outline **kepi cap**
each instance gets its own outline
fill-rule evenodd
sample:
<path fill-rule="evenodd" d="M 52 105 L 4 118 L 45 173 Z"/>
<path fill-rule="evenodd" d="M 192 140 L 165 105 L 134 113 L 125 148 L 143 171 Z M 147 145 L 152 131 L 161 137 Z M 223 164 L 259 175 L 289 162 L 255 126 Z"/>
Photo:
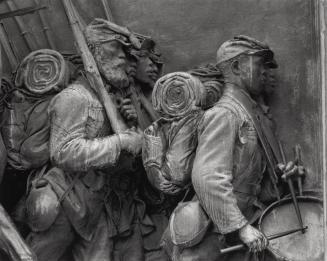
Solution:
<path fill-rule="evenodd" d="M 260 55 L 266 57 L 266 64 L 271 68 L 277 68 L 278 66 L 274 58 L 274 52 L 270 49 L 268 45 L 253 38 L 248 36 L 243 35 L 239 35 L 234 37 L 234 38 L 223 43 L 219 48 L 217 52 L 217 64 L 225 62 L 242 54 L 253 55 Z"/>
<path fill-rule="evenodd" d="M 144 52 L 156 65 L 161 66 L 163 65 L 163 61 L 161 59 L 161 54 L 156 47 L 156 43 L 152 38 L 148 37 L 144 37 L 144 38 L 139 40 L 141 40 L 141 46 L 139 50 L 137 50 L 137 54 L 141 57 Z"/>
<path fill-rule="evenodd" d="M 85 29 L 84 33 L 87 41 L 89 44 L 104 43 L 112 41 L 117 41 L 124 45 L 124 46 L 131 47 L 138 49 L 141 47 L 141 43 L 134 33 L 129 30 L 128 28 L 120 26 L 104 19 L 99 18 L 95 18 Z"/>

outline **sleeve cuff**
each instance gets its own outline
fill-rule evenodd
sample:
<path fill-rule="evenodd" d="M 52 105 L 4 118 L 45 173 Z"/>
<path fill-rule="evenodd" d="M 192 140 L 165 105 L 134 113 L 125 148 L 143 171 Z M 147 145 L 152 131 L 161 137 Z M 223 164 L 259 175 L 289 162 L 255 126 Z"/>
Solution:
<path fill-rule="evenodd" d="M 218 230 L 221 234 L 226 234 L 231 233 L 240 229 L 246 225 L 248 224 L 248 220 L 247 220 L 244 218 L 239 221 L 228 225 L 229 226 L 221 227 L 216 225 L 216 226 Z"/>

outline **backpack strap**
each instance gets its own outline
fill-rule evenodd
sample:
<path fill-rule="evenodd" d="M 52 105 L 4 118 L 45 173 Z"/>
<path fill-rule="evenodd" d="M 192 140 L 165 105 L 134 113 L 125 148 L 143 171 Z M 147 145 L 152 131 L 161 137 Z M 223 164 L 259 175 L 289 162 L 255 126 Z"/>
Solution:
<path fill-rule="evenodd" d="M 253 101 L 251 101 L 250 97 L 242 91 L 237 91 L 231 90 L 233 95 L 225 94 L 232 100 L 245 111 L 253 123 L 264 151 L 268 163 L 270 167 L 269 175 L 274 187 L 278 200 L 280 199 L 280 194 L 277 185 L 278 177 L 275 171 L 275 167 L 277 162 L 282 162 L 282 159 L 277 140 L 272 131 L 270 127 L 265 125 L 262 117 L 265 117 L 261 111 L 255 108 Z"/>
<path fill-rule="evenodd" d="M 60 205 L 65 198 L 73 189 L 76 183 L 79 179 L 81 177 L 81 173 L 76 173 L 76 174 L 66 190 L 64 192 L 60 198 L 59 197 L 58 201 Z"/>

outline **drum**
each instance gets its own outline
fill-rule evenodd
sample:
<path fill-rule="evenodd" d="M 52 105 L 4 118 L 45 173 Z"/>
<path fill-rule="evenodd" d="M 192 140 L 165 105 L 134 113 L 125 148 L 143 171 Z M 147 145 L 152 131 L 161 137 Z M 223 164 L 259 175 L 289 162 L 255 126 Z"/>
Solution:
<path fill-rule="evenodd" d="M 275 239 L 270 241 L 268 248 L 278 261 L 324 261 L 324 250 L 323 205 L 322 200 L 311 196 L 297 196 L 298 201 L 304 226 L 308 226 L 308 228 L 303 235 L 301 231 L 290 235 Z M 294 229 L 300 228 L 292 200 L 291 198 L 286 198 L 270 205 L 263 213 L 259 221 L 259 229 L 267 236 Z"/>

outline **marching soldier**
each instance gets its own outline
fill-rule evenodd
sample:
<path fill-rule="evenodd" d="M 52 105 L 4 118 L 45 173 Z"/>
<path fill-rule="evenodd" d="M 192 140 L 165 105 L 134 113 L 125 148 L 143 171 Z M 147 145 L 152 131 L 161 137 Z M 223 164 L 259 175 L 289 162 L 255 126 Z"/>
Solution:
<path fill-rule="evenodd" d="M 114 135 L 105 112 L 104 107 L 86 79 L 82 77 L 76 82 L 70 85 L 53 99 L 49 107 L 51 129 L 50 140 L 50 154 L 52 162 L 55 167 L 44 176 L 57 196 L 57 203 L 52 204 L 53 211 L 48 211 L 51 215 L 40 217 L 36 224 L 43 224 L 42 228 L 34 230 L 28 237 L 28 242 L 38 256 L 38 260 L 59 260 L 66 250 L 71 249 L 74 260 L 144 260 L 144 251 L 142 237 L 150 233 L 153 229 L 153 225 L 150 219 L 145 214 L 145 205 L 138 197 L 137 189 L 138 185 L 138 178 L 134 159 L 140 153 L 142 136 L 133 130 L 130 130 Z M 106 86 L 106 90 L 112 95 L 125 121 L 133 125 L 138 117 L 130 98 L 126 95 L 129 84 L 129 79 L 126 73 L 126 47 L 133 45 L 128 36 L 124 35 L 117 25 L 113 27 L 103 19 L 96 19 L 85 29 L 85 36 Z"/>
<path fill-rule="evenodd" d="M 142 41 L 140 49 L 131 48 L 130 52 L 130 73 L 133 79 L 132 82 L 132 87 L 134 94 L 133 98 L 133 103 L 138 113 L 143 116 L 138 119 L 138 123 L 141 128 L 144 129 L 150 125 L 154 121 L 158 118 L 158 116 L 153 109 L 151 101 L 152 91 L 155 83 L 159 77 L 162 72 L 163 63 L 160 59 L 160 55 L 155 47 L 155 42 L 150 38 L 145 38 L 140 40 Z"/>
<path fill-rule="evenodd" d="M 141 129 L 145 129 L 158 118 L 151 101 L 152 89 L 161 72 L 163 64 L 159 59 L 160 55 L 155 51 L 155 42 L 149 38 L 144 38 L 139 34 L 142 43 L 140 49 L 133 48 L 129 49 L 128 56 L 128 63 L 127 72 L 130 78 L 130 95 L 132 102 L 135 107 L 138 116 L 137 121 Z M 138 159 L 139 167 L 138 169 L 140 181 L 139 193 L 142 200 L 146 205 L 146 212 L 150 217 L 155 229 L 143 238 L 143 243 L 146 250 L 146 260 L 166 260 L 167 258 L 160 245 L 160 239 L 167 225 L 169 216 L 176 203 L 176 199 L 172 198 L 153 188 L 147 179 L 145 170 L 142 164 L 141 158 Z"/>
<path fill-rule="evenodd" d="M 290 162 L 285 166 L 282 162 L 278 144 L 273 134 L 266 115 L 258 103 L 264 93 L 264 89 L 268 71 L 277 67 L 273 53 L 267 45 L 247 36 L 239 36 L 222 44 L 217 53 L 217 63 L 224 77 L 225 85 L 223 95 L 216 105 L 205 112 L 198 126 L 198 144 L 192 172 L 192 182 L 197 196 L 189 205 L 185 205 L 176 209 L 170 222 L 169 229 L 164 238 L 164 244 L 167 251 L 173 260 L 255 260 L 256 255 L 267 247 L 268 241 L 264 235 L 253 226 L 264 208 L 264 203 L 273 201 L 279 197 L 281 192 L 277 183 L 278 179 L 276 167 L 283 173 L 288 172 L 295 176 L 304 174 L 303 168 Z M 247 245 L 250 251 L 242 251 L 222 256 L 218 250 L 236 242 L 241 242 Z M 187 224 L 182 222 L 188 218 Z"/>

